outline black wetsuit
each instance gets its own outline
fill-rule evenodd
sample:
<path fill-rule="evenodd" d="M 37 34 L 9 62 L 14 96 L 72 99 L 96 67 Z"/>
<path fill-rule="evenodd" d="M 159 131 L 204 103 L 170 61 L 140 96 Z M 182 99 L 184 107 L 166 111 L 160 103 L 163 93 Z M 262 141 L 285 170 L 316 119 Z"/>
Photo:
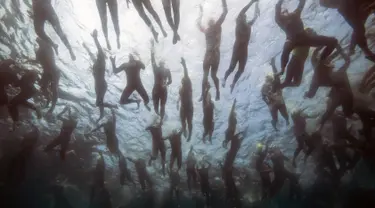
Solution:
<path fill-rule="evenodd" d="M 102 29 L 107 42 L 107 46 L 110 51 L 111 47 L 108 39 L 107 12 L 106 4 L 107 4 L 109 9 L 117 38 L 117 44 L 119 49 L 120 47 L 119 39 L 120 37 L 120 29 L 119 25 L 118 8 L 117 0 L 96 0 L 96 3 L 100 17 L 102 26 Z"/>
<path fill-rule="evenodd" d="M 222 31 L 222 25 L 225 19 L 228 12 L 226 0 L 222 0 L 223 12 L 218 20 L 211 25 L 210 25 L 205 30 L 199 22 L 199 29 L 205 34 L 206 44 L 206 50 L 203 65 L 204 74 L 202 82 L 202 92 L 201 99 L 203 99 L 203 95 L 210 70 L 211 68 L 211 78 L 213 79 L 216 90 L 216 96 L 215 100 L 220 100 L 220 94 L 219 79 L 217 78 L 217 74 L 220 61 L 220 50 Z M 199 20 L 201 22 L 201 16 Z"/>
<path fill-rule="evenodd" d="M 156 160 L 158 156 L 158 155 L 160 151 L 161 157 L 162 169 L 164 175 L 165 173 L 165 163 L 166 153 L 166 149 L 164 141 L 162 137 L 162 130 L 161 126 L 151 126 L 146 129 L 147 130 L 149 130 L 152 136 L 152 151 L 151 156 L 149 162 L 149 166 L 151 163 L 151 161 Z"/>
<path fill-rule="evenodd" d="M 60 77 L 60 70 L 56 64 L 55 61 L 55 57 L 52 46 L 46 42 L 42 40 L 38 40 L 39 47 L 36 53 L 36 58 L 42 66 L 43 70 L 42 76 L 39 85 L 40 83 L 41 90 L 44 95 L 47 99 L 47 105 L 49 104 L 50 98 L 48 90 L 49 88 L 51 89 L 52 97 L 52 104 L 49 110 L 50 113 L 52 113 L 56 105 L 58 98 L 58 88 Z"/>
<path fill-rule="evenodd" d="M 126 104 L 134 102 L 138 102 L 133 100 L 129 99 L 130 95 L 135 91 L 137 91 L 142 98 L 146 106 L 149 102 L 149 98 L 147 93 L 142 83 L 140 76 L 140 71 L 141 69 L 145 69 L 145 65 L 140 61 L 136 60 L 131 60 L 127 63 L 123 64 L 117 68 L 116 67 L 114 62 L 112 62 L 113 68 L 114 73 L 117 73 L 123 70 L 125 71 L 127 78 L 127 84 L 125 88 L 122 93 L 120 100 L 120 104 Z"/>
<path fill-rule="evenodd" d="M 78 121 L 70 118 L 68 119 L 63 119 L 63 123 L 60 132 L 60 134 L 47 145 L 44 150 L 46 152 L 50 151 L 56 147 L 56 146 L 61 145 L 60 148 L 60 156 L 61 160 L 65 160 L 65 155 L 68 149 L 72 134 L 76 127 L 77 127 Z"/>
<path fill-rule="evenodd" d="M 196 166 L 196 159 L 191 149 L 190 151 L 187 158 L 186 165 L 187 166 L 186 168 L 187 182 L 189 191 L 191 191 L 191 184 L 192 182 L 194 187 L 195 186 L 197 185 L 197 175 Z"/>
<path fill-rule="evenodd" d="M 61 27 L 58 17 L 53 7 L 52 8 L 51 0 L 34 0 L 32 1 L 34 20 L 34 28 L 37 35 L 42 39 L 55 48 L 55 49 L 57 53 L 57 44 L 54 43 L 50 37 L 46 34 L 44 30 L 44 26 L 46 21 L 50 22 L 56 32 L 64 44 L 68 49 L 70 52 L 71 57 L 74 61 L 76 57 L 73 52 L 69 42 Z"/>
<path fill-rule="evenodd" d="M 306 1 L 307 0 L 301 0 L 296 10 L 292 13 L 285 15 L 283 15 L 281 11 L 281 6 L 284 0 L 279 0 L 276 5 L 275 12 L 276 10 L 275 17 L 276 22 L 279 26 L 286 34 L 287 40 L 284 45 L 283 50 L 281 57 L 281 68 L 282 72 L 284 71 L 289 59 L 289 55 L 292 50 L 297 47 L 304 46 L 310 46 L 314 47 L 321 46 L 326 46 L 321 56 L 321 60 L 325 60 L 333 51 L 338 44 L 338 40 L 332 37 L 323 36 L 315 34 L 309 34 L 305 31 L 303 22 L 301 18 L 301 14 Z"/>
<path fill-rule="evenodd" d="M 125 181 L 127 180 L 127 181 L 132 183 L 135 184 L 135 182 L 132 177 L 130 172 L 127 166 L 127 162 L 125 156 L 124 158 L 123 154 L 119 154 L 119 161 L 120 178 L 120 183 L 121 185 L 125 185 Z"/>

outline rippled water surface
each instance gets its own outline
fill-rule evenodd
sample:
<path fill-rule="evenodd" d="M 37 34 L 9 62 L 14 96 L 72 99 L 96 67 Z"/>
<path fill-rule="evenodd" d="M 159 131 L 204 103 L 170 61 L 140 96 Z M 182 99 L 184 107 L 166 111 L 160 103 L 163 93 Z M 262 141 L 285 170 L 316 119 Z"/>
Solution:
<path fill-rule="evenodd" d="M 157 60 L 164 59 L 167 66 L 171 69 L 173 82 L 168 90 L 168 99 L 166 107 L 166 121 L 162 132 L 167 133 L 179 126 L 179 115 L 176 106 L 178 91 L 183 72 L 180 62 L 180 57 L 185 57 L 193 84 L 194 114 L 193 140 L 189 143 L 183 142 L 184 158 L 192 144 L 200 157 L 204 156 L 214 163 L 223 159 L 226 150 L 221 145 L 227 125 L 227 119 L 232 102 L 236 97 L 238 101 L 237 110 L 239 129 L 247 128 L 247 136 L 239 152 L 235 165 L 250 168 L 250 158 L 257 141 L 265 137 L 273 137 L 273 145 L 280 145 L 288 157 L 292 155 L 295 145 L 290 126 L 286 126 L 285 122 L 280 120 L 279 125 L 280 131 L 276 132 L 272 130 L 270 114 L 267 107 L 260 97 L 260 88 L 267 73 L 272 72 L 268 62 L 274 56 L 280 52 L 285 39 L 284 33 L 279 29 L 274 20 L 274 6 L 277 1 L 267 0 L 260 0 L 261 15 L 253 26 L 246 68 L 232 95 L 227 88 L 221 89 L 221 100 L 215 102 L 215 129 L 212 145 L 202 143 L 201 138 L 203 131 L 202 120 L 203 116 L 202 107 L 198 100 L 201 91 L 202 65 L 205 48 L 205 36 L 195 27 L 199 11 L 198 6 L 202 2 L 204 11 L 203 21 L 205 25 L 210 17 L 218 18 L 221 12 L 220 0 L 197 0 L 181 1 L 181 20 L 179 31 L 182 41 L 173 46 L 172 41 L 173 34 L 167 22 L 162 7 L 161 0 L 152 0 L 152 4 L 158 13 L 169 36 L 165 38 L 159 33 L 159 42 L 156 46 Z M 77 57 L 76 62 L 71 60 L 68 52 L 50 25 L 45 26 L 48 35 L 59 44 L 58 66 L 62 69 L 62 78 L 60 82 L 60 98 L 55 112 L 59 112 L 68 103 L 79 109 L 80 118 L 76 138 L 83 139 L 83 133 L 94 127 L 94 121 L 98 118 L 99 112 L 95 105 L 94 81 L 91 73 L 92 61 L 82 46 L 83 43 L 87 44 L 92 52 L 96 54 L 96 48 L 90 34 L 96 28 L 99 32 L 99 40 L 102 46 L 106 48 L 98 13 L 94 0 L 52 0 L 53 4 L 65 32 Z M 5 58 L 10 55 L 20 61 L 35 58 L 36 38 L 32 19 L 27 15 L 31 8 L 31 0 L 0 0 L 0 55 Z M 153 84 L 153 76 L 150 60 L 150 45 L 151 33 L 132 5 L 127 9 L 125 0 L 118 0 L 122 48 L 106 52 L 107 56 L 116 56 L 118 64 L 126 61 L 129 53 L 137 50 L 146 66 L 146 70 L 141 72 L 142 81 L 150 97 Z M 147 157 L 151 149 L 150 135 L 143 130 L 155 116 L 142 106 L 138 111 L 135 105 L 128 105 L 119 107 L 117 115 L 117 135 L 120 141 L 120 149 L 127 155 L 133 157 Z M 302 15 L 306 26 L 312 27 L 320 34 L 334 36 L 340 39 L 350 34 L 352 30 L 335 10 L 327 10 L 317 5 L 316 1 L 308 0 Z M 306 100 L 301 97 L 307 89 L 312 75 L 311 64 L 307 61 L 302 85 L 298 88 L 283 90 L 289 112 L 298 107 L 307 107 L 311 113 L 321 113 L 325 106 L 325 90 L 321 89 L 313 100 Z M 222 28 L 221 60 L 218 75 L 221 79 L 230 62 L 235 32 L 235 17 L 247 2 L 242 0 L 227 0 L 229 11 Z M 122 91 L 126 84 L 124 72 L 114 76 L 108 58 L 106 78 L 108 85 L 108 91 L 105 97 L 106 102 L 118 103 Z M 44 131 L 43 143 L 47 142 L 59 131 L 59 124 L 43 119 L 39 121 L 35 120 Z M 361 57 L 354 61 L 348 72 L 354 84 L 359 76 L 370 64 Z M 156 162 L 149 168 L 154 178 L 158 179 L 160 185 L 167 180 L 160 175 L 160 163 Z M 115 183 L 117 171 L 115 166 L 116 162 L 108 157 L 108 164 L 113 164 L 114 168 L 109 168 L 109 183 Z M 298 169 L 295 171 L 307 173 L 301 176 L 302 183 L 306 184 L 310 182 L 309 165 L 305 168 L 301 163 L 302 170 Z M 113 49 L 116 45 L 115 33 L 108 13 L 109 35 Z M 284 4 L 292 9 L 298 1 L 288 1 Z M 254 7 L 248 10 L 248 18 L 252 18 Z M 104 144 L 93 147 L 94 152 L 98 149 L 104 149 Z M 228 78 L 227 85 L 233 80 L 233 75 Z M 154 21 L 155 28 L 160 31 Z M 98 133 L 99 138 L 105 136 Z M 98 140 L 88 140 L 94 143 Z M 37 67 L 24 65 L 31 68 Z M 211 93 L 215 92 L 213 87 Z M 279 67 L 279 57 L 277 63 Z"/>

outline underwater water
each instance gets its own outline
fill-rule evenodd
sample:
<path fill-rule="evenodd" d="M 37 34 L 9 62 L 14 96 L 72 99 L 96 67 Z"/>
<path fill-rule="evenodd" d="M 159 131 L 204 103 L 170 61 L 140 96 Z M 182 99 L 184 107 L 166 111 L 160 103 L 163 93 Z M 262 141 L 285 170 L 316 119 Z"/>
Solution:
<path fill-rule="evenodd" d="M 210 17 L 217 18 L 222 11 L 219 0 L 198 0 L 180 1 L 181 21 L 179 31 L 182 40 L 175 45 L 172 44 L 172 32 L 166 20 L 161 0 L 152 0 L 152 4 L 159 15 L 168 34 L 166 39 L 159 33 L 159 42 L 156 46 L 157 61 L 163 59 L 172 72 L 172 83 L 168 90 L 168 100 L 166 106 L 166 119 L 163 126 L 163 134 L 167 134 L 180 125 L 179 112 L 176 108 L 179 87 L 183 72 L 180 62 L 181 57 L 185 57 L 193 87 L 194 112 L 193 123 L 193 136 L 190 142 L 182 141 L 183 159 L 187 156 L 190 146 L 193 145 L 197 156 L 216 164 L 223 159 L 227 150 L 221 146 L 227 124 L 227 120 L 233 100 L 237 98 L 237 109 L 238 129 L 246 129 L 246 137 L 238 154 L 234 165 L 248 174 L 247 181 L 238 176 L 238 184 L 244 195 L 243 199 L 244 207 L 340 207 L 346 196 L 354 190 L 363 191 L 360 195 L 373 194 L 361 189 L 375 189 L 375 180 L 364 164 L 360 163 L 358 168 L 346 178 L 341 192 L 335 192 L 320 184 L 314 185 L 313 161 L 309 161 L 305 166 L 302 161 L 298 161 L 298 168 L 294 169 L 288 163 L 288 167 L 301 174 L 300 181 L 306 193 L 306 198 L 300 202 L 290 201 L 285 190 L 275 199 L 259 202 L 260 192 L 257 176 L 253 167 L 252 156 L 257 142 L 265 138 L 272 138 L 272 145 L 280 147 L 287 157 L 291 157 L 296 146 L 291 128 L 281 118 L 278 125 L 280 132 L 273 131 L 269 110 L 261 98 L 260 90 L 266 74 L 272 72 L 269 62 L 271 58 L 280 53 L 286 37 L 274 20 L 274 6 L 277 1 L 267 0 L 260 0 L 259 5 L 261 13 L 253 27 L 250 43 L 248 47 L 248 59 L 245 71 L 231 94 L 228 87 L 221 89 L 221 100 L 215 102 L 215 129 L 212 144 L 203 144 L 202 104 L 198 102 L 203 74 L 202 65 L 205 48 L 205 36 L 196 28 L 196 20 L 199 14 L 199 4 L 203 5 L 204 12 L 203 21 L 205 26 Z M 79 121 L 71 147 L 75 153 L 68 156 L 65 162 L 60 161 L 57 153 L 44 153 L 41 148 L 37 148 L 32 161 L 29 165 L 25 182 L 13 190 L 7 190 L 1 187 L 0 207 L 87 207 L 92 169 L 95 165 L 98 151 L 106 150 L 103 133 L 89 138 L 83 136 L 86 132 L 95 127 L 94 123 L 100 114 L 95 104 L 94 81 L 91 70 L 93 64 L 87 52 L 81 44 L 85 43 L 95 55 L 97 50 L 90 34 L 96 28 L 99 33 L 99 39 L 108 57 L 116 56 L 118 64 L 127 61 L 128 54 L 134 51 L 138 52 L 146 66 L 146 70 L 141 72 L 142 81 L 150 97 L 153 84 L 153 76 L 150 58 L 150 45 L 151 33 L 132 5 L 128 9 L 125 0 L 118 0 L 121 35 L 121 48 L 117 50 L 114 28 L 108 13 L 109 35 L 112 47 L 111 51 L 107 50 L 96 5 L 94 0 L 52 0 L 52 4 L 77 57 L 77 61 L 72 61 L 67 50 L 50 25 L 46 25 L 47 34 L 59 44 L 59 54 L 56 61 L 62 72 L 59 88 L 60 96 L 54 114 L 58 113 L 68 104 L 78 109 Z M 27 12 L 31 10 L 31 0 L 0 0 L 0 59 L 11 57 L 22 63 L 30 59 L 35 59 L 36 37 L 32 21 Z M 142 106 L 138 109 L 133 105 L 123 105 L 117 111 L 117 135 L 121 151 L 127 156 L 134 158 L 148 158 L 152 146 L 150 134 L 143 129 L 156 117 Z M 308 0 L 302 15 L 305 25 L 311 27 L 320 34 L 335 37 L 340 40 L 351 35 L 352 29 L 336 11 L 320 7 L 317 0 Z M 118 181 L 119 174 L 117 160 L 106 153 L 106 185 L 111 195 L 113 207 L 151 207 L 149 197 L 130 186 L 121 187 Z M 289 112 L 294 109 L 307 107 L 307 113 L 319 115 L 324 111 L 327 89 L 320 89 L 314 99 L 307 100 L 302 97 L 309 86 L 312 74 L 312 67 L 308 58 L 301 87 L 284 89 L 284 96 Z M 235 18 L 248 1 L 241 0 L 227 0 L 229 12 L 222 27 L 221 60 L 217 77 L 222 78 L 230 63 L 235 35 Z M 113 76 L 109 59 L 107 59 L 106 79 L 108 84 L 105 101 L 118 104 L 123 89 L 126 83 L 124 72 Z M 42 148 L 59 132 L 60 125 L 52 116 L 37 120 L 34 114 L 25 114 L 24 118 L 33 120 L 43 133 L 38 144 Z M 8 132 L 9 124 L 0 122 L 0 157 L 5 157 L 17 148 L 18 137 L 28 129 L 22 128 L 17 132 Z M 168 187 L 169 179 L 161 174 L 159 158 L 152 166 L 147 168 L 160 190 L 154 200 L 162 207 L 177 207 L 176 201 L 169 201 L 163 204 L 163 188 Z M 354 56 L 348 73 L 354 89 L 364 71 L 371 66 L 357 47 L 358 56 Z M 181 207 L 204 207 L 204 202 L 197 191 L 192 198 L 187 192 L 179 203 Z M 218 187 L 214 197 L 214 207 L 224 207 L 220 181 L 214 177 L 221 177 L 217 167 L 212 172 L 212 178 Z M 64 185 L 63 199 L 55 199 L 50 188 L 52 182 Z M 297 5 L 297 1 L 285 1 L 284 6 L 292 9 Z M 315 129 L 316 119 L 309 119 L 309 130 Z M 41 70 L 37 65 L 24 64 L 25 68 Z M 248 10 L 248 19 L 253 17 L 254 7 Z M 127 164 L 135 177 L 133 165 Z M 70 205 L 65 205 L 63 200 L 68 200 Z M 211 94 L 214 95 L 215 89 L 211 87 Z M 226 83 L 231 83 L 233 74 Z M 1 114 L 6 114 L 6 110 L 1 109 Z M 185 180 L 184 170 L 182 171 L 183 182 Z M 348 45 L 349 37 L 343 42 Z M 277 56 L 277 66 L 281 65 Z M 157 24 L 153 22 L 158 32 Z M 168 148 L 167 159 L 170 152 Z"/>

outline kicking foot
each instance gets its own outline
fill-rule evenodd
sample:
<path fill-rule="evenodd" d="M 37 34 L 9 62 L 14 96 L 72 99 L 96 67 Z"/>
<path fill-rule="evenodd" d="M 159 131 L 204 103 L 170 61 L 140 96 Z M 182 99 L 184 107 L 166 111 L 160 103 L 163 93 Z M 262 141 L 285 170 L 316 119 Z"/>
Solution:
<path fill-rule="evenodd" d="M 154 30 L 152 30 L 152 33 L 156 43 L 158 43 L 158 36 L 159 34 Z"/>
<path fill-rule="evenodd" d="M 176 44 L 180 39 L 180 35 L 179 37 L 178 33 L 174 33 L 173 42 L 173 44 Z"/>
<path fill-rule="evenodd" d="M 216 96 L 215 100 L 218 101 L 220 100 L 220 94 L 219 91 L 216 95 Z"/>
<path fill-rule="evenodd" d="M 70 55 L 72 60 L 75 61 L 76 59 L 76 57 L 73 51 L 71 49 L 70 51 Z"/>
<path fill-rule="evenodd" d="M 109 40 L 106 41 L 106 42 L 108 50 L 111 50 L 111 46 L 109 42 Z"/>
<path fill-rule="evenodd" d="M 166 37 L 167 37 L 167 33 L 166 32 L 163 28 L 162 30 L 163 36 Z"/>

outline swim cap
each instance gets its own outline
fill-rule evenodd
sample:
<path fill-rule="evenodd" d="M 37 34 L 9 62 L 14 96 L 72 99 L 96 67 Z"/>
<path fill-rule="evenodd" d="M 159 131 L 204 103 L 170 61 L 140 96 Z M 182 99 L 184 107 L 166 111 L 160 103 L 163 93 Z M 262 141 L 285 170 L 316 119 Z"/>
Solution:
<path fill-rule="evenodd" d="M 274 80 L 274 76 L 273 73 L 267 73 L 265 79 L 266 82 L 272 82 Z"/>
<path fill-rule="evenodd" d="M 263 144 L 259 142 L 258 144 L 257 142 L 256 148 L 258 152 L 262 151 L 264 146 Z"/>

